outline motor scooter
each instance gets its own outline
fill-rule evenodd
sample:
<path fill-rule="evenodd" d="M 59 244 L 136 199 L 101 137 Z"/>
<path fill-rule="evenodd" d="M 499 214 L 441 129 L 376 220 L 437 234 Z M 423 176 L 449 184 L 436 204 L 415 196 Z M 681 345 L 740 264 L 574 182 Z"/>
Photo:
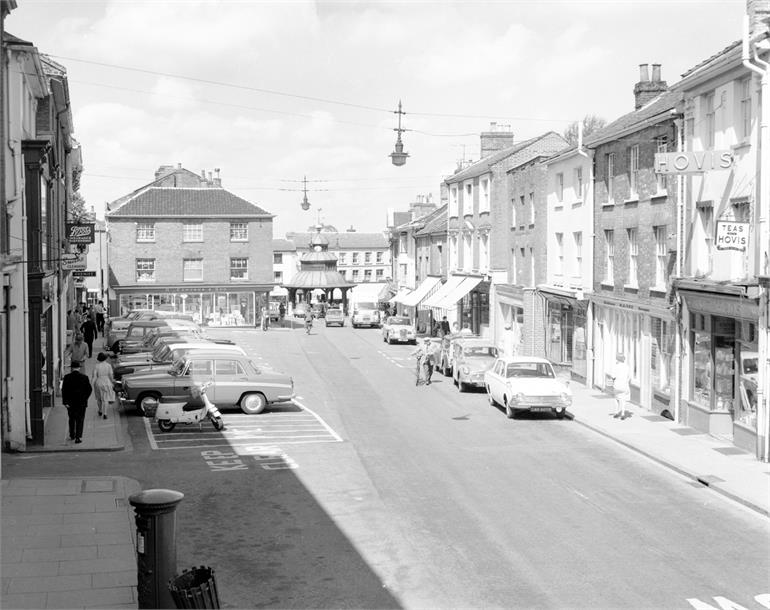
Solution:
<path fill-rule="evenodd" d="M 217 432 L 225 428 L 220 411 L 209 399 L 206 394 L 206 390 L 213 382 L 209 381 L 200 385 L 195 385 L 191 388 L 192 400 L 186 397 L 175 396 L 169 397 L 161 397 L 156 410 L 155 416 L 159 429 L 163 432 L 171 432 L 177 423 L 188 425 L 196 423 L 200 426 L 202 421 L 207 418 L 211 420 L 213 426 Z"/>

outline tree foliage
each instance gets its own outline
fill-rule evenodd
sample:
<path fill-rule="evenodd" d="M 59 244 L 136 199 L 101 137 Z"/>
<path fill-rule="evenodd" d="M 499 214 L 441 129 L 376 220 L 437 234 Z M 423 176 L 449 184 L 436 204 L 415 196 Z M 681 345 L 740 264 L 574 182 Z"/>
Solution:
<path fill-rule="evenodd" d="M 595 115 L 587 115 L 582 119 L 583 129 L 583 136 L 584 140 L 592 133 L 602 128 L 606 125 L 606 120 Z M 565 129 L 562 135 L 570 145 L 578 145 L 578 121 L 574 121 Z"/>

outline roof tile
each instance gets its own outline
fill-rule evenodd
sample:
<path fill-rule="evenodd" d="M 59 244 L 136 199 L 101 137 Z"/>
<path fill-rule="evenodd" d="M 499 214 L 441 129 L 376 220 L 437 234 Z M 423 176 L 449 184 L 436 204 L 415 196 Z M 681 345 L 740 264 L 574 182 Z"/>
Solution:
<path fill-rule="evenodd" d="M 221 188 L 190 188 L 168 187 L 152 187 L 142 191 L 115 210 L 106 214 L 109 218 L 122 217 L 180 217 L 201 216 L 205 217 L 218 216 L 247 216 L 262 217 L 273 216 L 260 207 Z"/>

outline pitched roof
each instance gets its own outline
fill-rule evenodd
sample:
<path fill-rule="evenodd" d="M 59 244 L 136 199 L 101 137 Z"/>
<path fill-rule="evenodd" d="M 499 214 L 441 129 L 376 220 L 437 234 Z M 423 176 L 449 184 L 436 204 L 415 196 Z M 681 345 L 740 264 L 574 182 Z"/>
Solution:
<path fill-rule="evenodd" d="M 280 251 L 291 252 L 296 251 L 296 246 L 293 241 L 285 239 L 277 238 L 272 239 L 272 247 L 273 251 L 280 252 Z"/>
<path fill-rule="evenodd" d="M 742 41 L 738 40 L 726 46 L 725 48 L 706 59 L 702 61 L 686 71 L 681 76 L 683 79 L 700 69 L 723 58 L 727 54 L 734 49 L 739 47 L 742 45 Z"/>
<path fill-rule="evenodd" d="M 363 249 L 386 248 L 389 242 L 385 235 L 381 233 L 370 233 L 348 232 L 337 233 L 327 232 L 322 234 L 329 240 L 329 250 L 342 249 Z M 286 234 L 286 239 L 294 242 L 298 250 L 304 250 L 308 248 L 312 237 L 317 233 L 296 233 L 290 232 Z"/>
<path fill-rule="evenodd" d="M 531 144 L 545 136 L 540 136 L 519 143 L 496 152 L 490 155 L 449 177 L 445 179 L 446 183 L 462 180 L 480 175 L 488 172 L 490 167 L 503 159 L 524 149 Z"/>
<path fill-rule="evenodd" d="M 432 213 L 420 220 L 424 221 L 424 226 L 416 230 L 414 236 L 428 235 L 439 233 L 445 233 L 447 229 L 447 224 L 448 216 L 447 212 L 448 208 L 448 204 L 444 204 Z"/>
<path fill-rule="evenodd" d="M 256 205 L 221 188 L 150 187 L 131 197 L 117 209 L 106 214 L 108 218 L 123 217 L 210 217 L 214 216 L 237 217 L 274 217 Z"/>
<path fill-rule="evenodd" d="M 624 132 L 648 120 L 677 107 L 683 99 L 683 94 L 676 90 L 669 90 L 664 92 L 639 109 L 626 114 L 593 133 L 584 141 L 584 146 L 589 147 L 595 146 L 603 142 L 614 139 Z"/>

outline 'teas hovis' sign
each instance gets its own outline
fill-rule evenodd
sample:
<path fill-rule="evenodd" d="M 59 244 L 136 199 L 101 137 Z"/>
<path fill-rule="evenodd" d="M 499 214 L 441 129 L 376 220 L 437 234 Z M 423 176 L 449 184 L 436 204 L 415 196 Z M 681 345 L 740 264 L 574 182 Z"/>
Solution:
<path fill-rule="evenodd" d="M 726 170 L 731 168 L 734 161 L 733 152 L 729 150 L 709 150 L 707 151 L 663 153 L 656 153 L 654 159 L 655 172 L 662 174 L 689 174 L 715 170 Z"/>
<path fill-rule="evenodd" d="M 715 243 L 717 250 L 732 250 L 745 251 L 748 245 L 749 239 L 749 231 L 750 223 L 718 220 L 716 223 L 716 236 Z"/>

